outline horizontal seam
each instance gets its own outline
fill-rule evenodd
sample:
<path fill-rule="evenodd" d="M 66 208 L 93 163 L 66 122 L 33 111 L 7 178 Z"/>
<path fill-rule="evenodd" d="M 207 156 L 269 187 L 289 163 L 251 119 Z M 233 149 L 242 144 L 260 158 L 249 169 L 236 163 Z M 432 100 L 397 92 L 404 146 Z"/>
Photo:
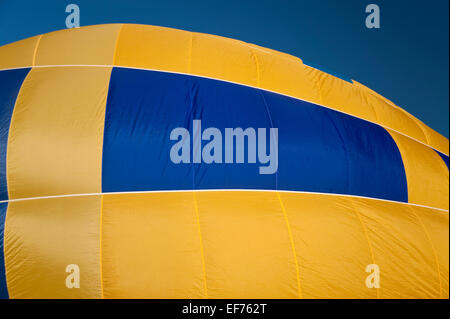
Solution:
<path fill-rule="evenodd" d="M 305 194 L 333 196 L 339 196 L 351 198 L 359 198 L 372 200 L 406 205 L 431 209 L 447 213 L 450 211 L 448 210 L 435 207 L 412 203 L 403 202 L 391 200 L 376 198 L 354 195 L 334 193 L 327 193 L 315 192 L 301 191 L 281 190 L 259 189 L 197 189 L 196 192 L 274 192 L 298 194 Z M 140 194 L 161 193 L 170 193 L 183 192 L 188 193 L 194 191 L 191 189 L 180 189 L 178 190 L 161 190 L 139 191 L 104 192 L 96 193 L 80 193 L 66 194 L 20 198 L 1 200 L 0 203 L 18 202 L 22 201 L 57 198 L 76 197 L 89 196 L 112 195 Z"/>
<path fill-rule="evenodd" d="M 155 69 L 132 67 L 128 66 L 112 65 L 104 65 L 74 64 L 69 64 L 67 65 L 47 65 L 33 66 L 10 68 L 0 69 L 0 72 L 3 71 L 28 68 L 36 68 L 59 67 L 113 67 L 130 69 L 150 71 L 184 75 L 210 79 L 223 82 L 230 83 L 243 86 L 261 90 L 288 97 L 297 100 L 305 102 L 332 110 L 364 121 L 370 123 L 377 125 L 386 129 L 389 129 L 402 135 L 421 144 L 438 151 L 448 156 L 450 156 L 442 150 L 439 150 L 429 145 L 406 134 L 379 123 L 368 120 L 349 113 L 344 112 L 340 110 L 334 109 L 331 107 L 314 102 L 308 100 L 263 88 L 254 86 L 248 84 L 240 83 L 222 79 L 205 76 L 194 74 L 180 72 L 160 70 Z"/>

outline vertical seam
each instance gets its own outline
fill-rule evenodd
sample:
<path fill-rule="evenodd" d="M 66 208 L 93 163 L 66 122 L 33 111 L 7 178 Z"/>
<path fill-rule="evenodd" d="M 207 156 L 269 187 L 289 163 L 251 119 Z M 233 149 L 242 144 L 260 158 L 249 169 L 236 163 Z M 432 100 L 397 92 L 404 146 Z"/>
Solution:
<path fill-rule="evenodd" d="M 262 91 L 259 91 L 264 104 L 265 110 L 269 119 L 270 124 L 269 122 L 271 128 L 274 128 L 272 117 L 266 100 Z M 278 188 L 278 169 L 275 173 L 275 189 L 277 192 Z M 275 152 L 278 153 L 278 149 L 276 149 Z M 278 155 L 277 153 L 277 159 L 278 157 L 279 153 Z"/>
<path fill-rule="evenodd" d="M 418 119 L 401 108 L 399 106 L 398 108 L 402 113 L 406 115 L 406 117 L 410 119 L 419 129 L 422 133 L 425 139 L 425 144 L 429 145 L 429 146 L 431 145 L 430 142 L 428 135 L 425 130 L 423 126 L 419 121 Z"/>
<path fill-rule="evenodd" d="M 8 149 L 10 145 L 11 131 L 13 121 L 16 111 L 18 102 L 24 85 L 31 71 L 31 68 L 25 77 L 22 82 L 15 101 L 13 110 L 11 116 L 8 133 L 6 151 L 5 166 L 5 173 L 7 189 L 8 199 L 11 199 L 11 192 L 10 187 L 9 176 L 8 153 L 9 155 Z M 8 294 L 9 298 L 12 298 L 8 288 L 8 272 L 6 258 L 6 239 L 5 241 L 6 235 L 8 215 L 8 210 L 10 206 L 9 202 L 6 208 L 3 235 L 3 253 L 4 257 L 5 279 L 6 287 Z M 34 56 L 36 52 L 37 45 L 36 44 L 35 51 L 33 57 L 33 66 L 34 64 Z M 37 43 L 38 43 L 42 35 L 38 39 Z"/>
<path fill-rule="evenodd" d="M 408 207 L 409 210 L 414 214 L 416 218 L 419 222 L 422 228 L 422 229 L 426 236 L 429 243 L 435 259 L 436 267 L 438 275 L 439 285 L 439 297 L 442 298 L 442 281 L 441 276 L 439 263 L 437 255 L 437 253 L 433 244 L 430 236 L 427 230 L 420 217 L 412 208 Z"/>
<path fill-rule="evenodd" d="M 300 276 L 299 265 L 295 245 L 293 237 L 292 231 L 285 207 L 283 203 L 280 195 L 278 191 L 278 170 L 275 175 L 275 188 L 277 196 L 283 215 L 286 225 L 289 239 L 293 255 L 296 273 L 296 278 L 298 290 L 298 298 L 302 300 L 302 292 L 300 280 Z M 262 91 L 260 91 L 261 96 L 268 116 L 271 128 L 274 128 L 273 121 L 268 107 L 267 102 Z M 257 87 L 260 83 L 259 77 L 260 79 L 258 59 L 251 48 L 249 48 L 254 58 L 257 72 Z M 278 150 L 275 151 L 278 152 Z"/>
<path fill-rule="evenodd" d="M 187 73 L 190 74 L 191 72 L 192 53 L 193 45 L 193 41 L 194 33 L 192 32 L 190 32 L 190 39 L 188 51 L 188 58 Z"/>
<path fill-rule="evenodd" d="M 260 68 L 258 59 L 254 51 L 251 47 L 248 47 L 253 58 L 255 63 L 256 73 L 256 87 L 260 88 Z"/>
<path fill-rule="evenodd" d="M 112 74 L 115 64 L 116 60 L 116 56 L 119 39 L 123 27 L 122 23 L 119 28 L 115 43 L 113 57 L 113 62 L 111 68 L 109 72 L 109 79 L 107 85 L 106 95 L 105 102 L 105 107 L 103 123 L 103 128 L 101 145 L 102 145 L 101 149 L 100 172 L 100 184 L 99 182 L 101 192 L 103 192 L 103 154 L 104 140 L 106 121 L 106 116 L 108 100 L 110 84 L 112 78 Z M 104 299 L 104 286 L 103 263 L 103 218 L 104 200 L 104 196 L 102 193 L 101 198 L 100 214 L 99 237 L 99 265 L 100 285 L 101 299 Z"/>
<path fill-rule="evenodd" d="M 37 52 L 40 42 L 41 39 L 43 35 L 41 33 L 38 38 L 36 42 L 33 54 L 32 62 L 32 66 L 35 66 Z"/>
<path fill-rule="evenodd" d="M 32 69 L 30 69 L 24 79 L 21 85 L 16 98 L 10 120 L 7 140 L 6 153 L 6 163 L 5 172 L 8 200 L 11 199 L 11 194 L 9 176 L 9 171 L 8 158 L 11 134 L 12 130 L 11 130 L 14 117 L 16 112 L 17 106 L 23 87 Z M 6 209 L 4 225 L 3 244 L 4 263 L 5 271 L 5 280 L 9 298 L 12 298 L 8 288 L 8 274 L 6 258 L 6 243 L 5 239 L 7 226 L 8 214 L 8 210 L 10 206 L 9 201 Z M 42 35 L 38 38 L 40 39 Z"/>
<path fill-rule="evenodd" d="M 3 226 L 3 245 L 2 250 L 3 248 L 3 259 L 5 274 L 5 283 L 7 295 L 8 298 L 11 299 L 11 296 L 8 287 L 8 280 L 6 262 L 6 240 L 5 242 L 6 234 L 6 227 L 8 213 L 9 203 L 6 203 L 5 214 Z"/>
<path fill-rule="evenodd" d="M 200 248 L 202 264 L 203 273 L 204 289 L 204 293 L 207 300 L 208 298 L 208 294 L 206 276 L 206 269 L 204 252 L 204 248 L 202 234 L 201 230 L 199 212 L 196 192 L 194 189 L 193 193 L 194 205 L 196 217 L 197 226 L 200 244 Z"/>
<path fill-rule="evenodd" d="M 197 197 L 195 189 L 195 166 L 193 166 L 193 189 L 192 191 L 194 203 L 194 208 L 196 217 L 197 229 L 199 238 L 200 250 L 202 266 L 203 278 L 204 294 L 206 299 L 208 299 L 207 281 L 206 270 L 205 256 L 204 251 L 203 238 L 201 230 L 200 218 L 198 204 Z M 188 52 L 187 71 L 188 75 L 191 71 L 192 49 L 193 45 L 193 41 L 194 33 L 190 31 L 190 42 Z M 194 107 L 192 101 L 192 96 L 191 99 L 191 110 L 193 115 L 193 109 Z"/>
<path fill-rule="evenodd" d="M 121 33 L 122 30 L 124 25 L 122 24 L 121 24 L 118 31 L 114 47 L 113 57 L 113 61 L 112 66 L 114 67 L 116 64 L 116 57 L 118 45 Z"/>
<path fill-rule="evenodd" d="M 359 212 L 354 204 L 352 199 L 350 198 L 349 197 L 349 201 L 354 211 L 358 218 L 361 225 L 366 239 L 368 244 L 369 250 L 373 264 L 376 264 L 373 250 L 371 242 L 369 238 L 368 232 L 363 221 Z M 379 299 L 379 288 L 375 288 L 376 290 L 377 299 Z"/>
<path fill-rule="evenodd" d="M 19 90 L 16 98 L 9 125 L 8 136 L 7 140 L 6 153 L 6 179 L 7 187 L 8 199 L 11 199 L 11 193 L 10 189 L 9 176 L 8 171 L 9 173 L 8 156 L 9 155 L 8 148 L 9 150 L 12 128 L 12 126 L 18 103 L 21 93 L 25 83 L 27 80 L 32 70 L 33 69 L 30 69 L 24 79 Z"/>
<path fill-rule="evenodd" d="M 292 232 L 286 210 L 280 195 L 278 191 L 278 170 L 275 176 L 275 187 L 277 196 L 283 215 L 286 225 L 289 239 L 293 255 L 296 273 L 296 278 L 298 290 L 298 298 L 302 300 L 302 293 L 300 280 L 299 269 L 299 265 Z M 260 83 L 260 79 L 259 66 L 258 60 L 256 56 L 251 48 L 249 48 L 254 59 L 256 68 L 257 76 L 257 86 L 259 87 Z M 271 128 L 274 128 L 273 121 L 264 95 L 260 90 L 262 99 L 264 103 L 265 109 L 269 118 Z M 278 152 L 278 150 L 275 151 Z"/>
<path fill-rule="evenodd" d="M 352 87 L 358 91 L 362 96 L 363 98 L 366 102 L 371 108 L 374 115 L 375 121 L 376 123 L 380 123 L 380 121 L 379 121 L 375 106 L 376 105 L 372 104 L 368 97 L 368 94 L 364 91 L 359 88 L 359 87 L 354 85 L 354 83 L 352 83 Z"/>
<path fill-rule="evenodd" d="M 102 250 L 103 241 L 102 237 L 103 233 L 103 225 L 102 227 L 103 221 L 103 215 L 104 199 L 104 195 L 101 195 L 100 219 L 99 232 L 99 250 L 100 270 L 100 279 L 101 299 L 104 299 L 104 294 L 103 273 L 103 248 Z"/>
<path fill-rule="evenodd" d="M 293 254 L 296 271 L 296 277 L 298 289 L 298 298 L 302 300 L 302 292 L 300 280 L 299 264 L 298 261 L 295 245 L 292 232 L 287 214 L 287 212 L 283 203 L 280 195 L 278 191 L 276 191 L 277 197 L 281 207 L 286 225 L 287 226 L 288 234 Z"/>
<path fill-rule="evenodd" d="M 322 105 L 326 105 L 324 104 L 323 91 L 323 87 L 321 83 L 321 80 L 322 74 L 318 73 L 317 76 L 312 75 L 310 80 L 314 83 L 313 84 L 317 91 L 319 98 L 319 103 Z M 316 68 L 310 67 L 304 64 L 304 66 L 306 66 L 312 69 L 314 69 Z M 330 107 L 330 109 L 334 109 Z"/>

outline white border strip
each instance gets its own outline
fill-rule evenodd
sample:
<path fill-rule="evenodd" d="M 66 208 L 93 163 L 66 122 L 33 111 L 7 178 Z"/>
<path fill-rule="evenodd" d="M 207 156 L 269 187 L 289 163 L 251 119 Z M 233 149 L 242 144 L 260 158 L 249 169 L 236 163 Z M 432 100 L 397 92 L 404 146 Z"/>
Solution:
<path fill-rule="evenodd" d="M 305 191 L 276 190 L 260 189 L 197 189 L 195 190 L 188 189 L 184 190 L 163 190 L 141 191 L 108 192 L 92 193 L 69 194 L 22 198 L 4 200 L 0 201 L 0 205 L 2 203 L 18 202 L 22 201 L 46 199 L 91 196 L 110 195 L 137 194 L 167 193 L 180 193 L 203 192 L 266 192 L 275 193 L 308 194 L 316 195 L 339 196 L 353 198 L 358 198 L 406 205 L 436 210 L 443 212 L 449 213 L 449 210 L 419 204 L 403 202 L 391 200 L 355 195 L 332 193 L 311 192 Z"/>
<path fill-rule="evenodd" d="M 90 67 L 121 68 L 141 70 L 159 72 L 163 73 L 176 74 L 196 77 L 214 80 L 233 84 L 247 87 L 264 91 L 288 97 L 297 100 L 305 102 L 319 106 L 365 121 L 395 132 L 419 143 L 435 150 L 447 156 L 450 156 L 444 153 L 431 146 L 412 137 L 389 127 L 380 124 L 366 119 L 361 118 L 352 114 L 337 110 L 330 107 L 307 100 L 296 97 L 278 92 L 263 88 L 237 82 L 205 76 L 173 71 L 158 70 L 154 69 L 142 68 L 125 66 L 113 65 L 97 65 L 77 64 L 79 65 L 71 64 L 65 65 L 45 65 L 22 67 L 0 69 L 0 73 L 2 71 L 30 68 L 38 68 L 61 67 Z"/>

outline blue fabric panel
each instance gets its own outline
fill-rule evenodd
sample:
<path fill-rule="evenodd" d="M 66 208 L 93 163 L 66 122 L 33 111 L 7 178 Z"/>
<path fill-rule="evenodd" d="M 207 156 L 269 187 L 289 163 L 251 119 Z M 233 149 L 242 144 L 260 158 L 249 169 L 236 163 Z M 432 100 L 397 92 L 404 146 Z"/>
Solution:
<path fill-rule="evenodd" d="M 190 78 L 182 76 L 169 76 L 169 74 L 122 68 L 113 68 L 111 76 L 106 108 L 104 134 L 102 178 L 102 188 L 103 192 L 184 189 L 192 189 L 193 167 L 190 165 L 174 164 L 170 161 L 169 153 L 172 143 L 169 139 L 171 128 L 187 126 L 190 120 L 189 108 L 190 100 Z"/>
<path fill-rule="evenodd" d="M 279 128 L 280 141 L 279 152 L 279 188 L 281 189 L 336 193 L 372 197 L 407 202 L 408 197 L 406 176 L 400 152 L 395 142 L 387 131 L 380 126 L 333 110 L 317 106 L 310 103 L 268 92 L 264 92 L 275 127 Z"/>
<path fill-rule="evenodd" d="M 177 127 L 183 127 L 193 132 L 192 124 L 194 119 L 201 120 L 203 128 L 214 126 L 223 132 L 226 127 L 270 127 L 266 114 L 262 112 L 263 106 L 259 92 L 237 85 L 216 86 L 224 82 L 209 81 L 202 78 L 121 68 L 113 68 L 106 110 L 103 155 L 103 179 L 102 188 L 104 192 L 123 191 L 167 190 L 181 189 L 238 188 L 274 189 L 276 175 L 259 175 L 259 165 L 246 163 L 238 164 L 173 164 L 169 156 L 171 147 L 176 141 L 170 141 L 169 137 L 171 130 Z M 244 111 L 253 113 L 251 117 L 243 116 L 241 108 L 236 104 L 237 100 L 249 107 Z M 193 154 L 193 134 L 191 134 L 190 150 Z"/>
<path fill-rule="evenodd" d="M 8 195 L 6 173 L 6 156 L 8 139 L 10 123 L 17 96 L 24 80 L 30 69 L 30 68 L 7 70 L 0 71 L 0 200 L 8 200 Z"/>
<path fill-rule="evenodd" d="M 449 156 L 446 155 L 436 150 L 435 150 L 445 163 L 447 167 L 448 169 L 449 167 Z"/>
<path fill-rule="evenodd" d="M 387 131 L 377 125 L 306 102 L 253 88 L 216 80 L 192 76 L 153 71 L 114 68 L 112 73 L 106 111 L 103 156 L 103 192 L 159 190 L 195 189 L 272 189 L 348 194 L 402 201 L 407 201 L 406 177 L 399 150 Z M 169 156 L 171 147 L 176 142 L 169 139 L 171 130 L 177 127 L 187 128 L 191 134 L 190 149 L 193 154 L 192 122 L 201 119 L 202 129 L 214 127 L 221 131 L 224 140 L 226 128 L 266 128 L 268 140 L 270 127 L 278 128 L 279 156 L 278 170 L 276 174 L 259 174 L 260 163 L 248 163 L 247 155 L 244 163 L 173 164 Z M 202 147 L 208 142 L 202 141 Z"/>
<path fill-rule="evenodd" d="M 260 128 L 266 128 L 267 140 L 269 137 L 270 121 L 264 105 L 264 101 L 259 91 L 242 86 L 196 77 L 190 77 L 191 89 L 192 112 L 190 126 L 192 126 L 192 119 L 201 119 L 202 129 L 214 127 L 222 131 L 222 142 L 225 146 L 225 128 L 240 128 L 244 130 L 250 127 L 255 129 Z M 248 140 L 245 140 L 245 150 L 244 163 L 236 163 L 236 151 L 233 152 L 234 163 L 225 163 L 225 151 L 223 146 L 222 164 L 213 163 L 209 164 L 194 164 L 195 179 L 194 184 L 194 189 L 214 189 L 218 188 L 225 189 L 276 189 L 276 174 L 259 174 L 260 163 L 248 163 Z M 202 146 L 209 142 L 204 141 Z"/>
<path fill-rule="evenodd" d="M 0 203 L 0 299 L 8 299 L 9 297 L 7 288 L 5 268 L 4 253 L 4 231 L 6 214 L 8 203 Z"/>

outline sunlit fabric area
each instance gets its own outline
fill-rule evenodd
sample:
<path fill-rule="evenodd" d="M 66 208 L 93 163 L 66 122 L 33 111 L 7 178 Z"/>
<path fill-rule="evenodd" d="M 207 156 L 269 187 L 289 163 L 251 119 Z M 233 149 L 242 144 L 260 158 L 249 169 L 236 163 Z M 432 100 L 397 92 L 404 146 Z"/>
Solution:
<path fill-rule="evenodd" d="M 293 56 L 237 40 L 167 28 L 133 24 L 106 24 L 63 30 L 40 35 L 0 47 L 0 298 L 445 298 L 449 298 L 449 140 L 389 100 L 359 82 L 327 73 Z M 211 151 L 211 136 L 222 143 L 231 129 L 244 135 L 229 159 L 225 141 Z M 379 270 L 379 288 L 373 289 L 366 285 L 372 264 Z M 66 282 L 72 264 L 79 273 L 79 287 L 68 289 Z M 177 144 L 185 154 L 175 162 Z M 172 134 L 179 127 L 184 134 Z"/>

